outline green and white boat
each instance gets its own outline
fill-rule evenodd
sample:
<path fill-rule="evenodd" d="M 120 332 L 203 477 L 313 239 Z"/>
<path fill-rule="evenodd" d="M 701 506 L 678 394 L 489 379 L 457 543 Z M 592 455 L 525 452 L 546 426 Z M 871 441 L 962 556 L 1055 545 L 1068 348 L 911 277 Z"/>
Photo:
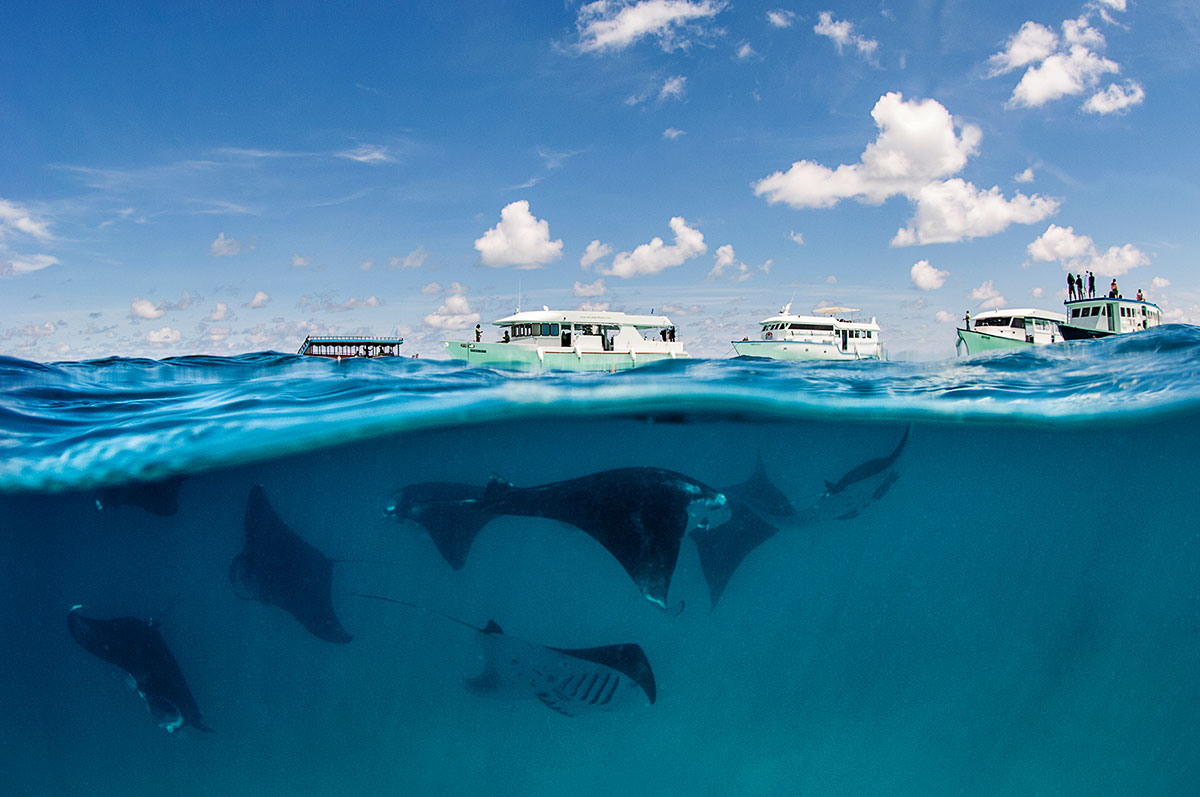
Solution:
<path fill-rule="evenodd" d="M 625 370 L 659 361 L 690 358 L 682 343 L 676 341 L 676 328 L 666 316 L 629 314 L 613 311 L 553 310 L 543 306 L 543 310 L 519 312 L 492 322 L 502 330 L 501 340 L 483 343 L 478 334 L 475 342 L 442 341 L 449 358 L 487 367 L 526 371 L 554 370 L 573 371 L 609 371 Z"/>
<path fill-rule="evenodd" d="M 884 354 L 880 339 L 880 328 L 875 318 L 868 320 L 853 318 L 854 314 L 861 312 L 858 308 L 840 307 L 822 307 L 814 309 L 811 315 L 792 314 L 790 301 L 779 313 L 760 321 L 761 329 L 759 338 L 730 341 L 737 355 L 796 361 L 882 359 Z"/>
<path fill-rule="evenodd" d="M 1065 314 L 1030 308 L 983 311 L 974 320 L 973 328 L 969 325 L 957 329 L 956 353 L 961 354 L 965 350 L 968 356 L 988 351 L 1023 348 L 1060 342 L 1065 339 L 1059 326 L 1067 321 Z"/>

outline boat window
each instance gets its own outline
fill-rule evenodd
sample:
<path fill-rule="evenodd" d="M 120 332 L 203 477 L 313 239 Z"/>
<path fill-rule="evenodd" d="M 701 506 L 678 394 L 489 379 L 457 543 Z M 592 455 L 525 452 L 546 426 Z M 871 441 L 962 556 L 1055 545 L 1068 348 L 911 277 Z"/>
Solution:
<path fill-rule="evenodd" d="M 793 329 L 798 330 L 815 331 L 832 332 L 834 327 L 830 324 L 793 323 L 789 326 Z"/>
<path fill-rule="evenodd" d="M 559 324 L 550 324 L 550 335 L 555 336 L 559 335 Z"/>
<path fill-rule="evenodd" d="M 1011 317 L 994 317 L 990 318 L 983 318 L 976 320 L 975 325 L 976 327 L 985 326 L 1002 326 L 1006 327 L 1010 325 Z"/>
<path fill-rule="evenodd" d="M 1079 317 L 1080 313 L 1080 309 L 1078 308 L 1072 308 L 1071 311 L 1071 318 L 1075 318 Z"/>
<path fill-rule="evenodd" d="M 871 330 L 867 330 L 866 333 L 866 337 L 868 338 L 872 338 L 872 332 Z"/>
<path fill-rule="evenodd" d="M 1026 325 L 1025 319 L 1021 317 L 1015 317 L 1012 319 L 1011 326 L 1012 328 L 1025 329 Z"/>

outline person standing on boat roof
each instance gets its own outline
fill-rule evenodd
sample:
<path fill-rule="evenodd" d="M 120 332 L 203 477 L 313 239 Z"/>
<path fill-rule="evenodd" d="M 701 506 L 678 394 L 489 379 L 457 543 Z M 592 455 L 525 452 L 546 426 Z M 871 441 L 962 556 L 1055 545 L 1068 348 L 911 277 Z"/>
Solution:
<path fill-rule="evenodd" d="M 1082 273 L 1076 275 L 1075 280 L 1077 298 L 1081 300 L 1084 298 Z"/>
<path fill-rule="evenodd" d="M 1087 272 L 1088 298 L 1094 298 L 1095 294 L 1095 280 L 1094 273 L 1089 270 Z"/>
<path fill-rule="evenodd" d="M 1141 289 L 1138 289 L 1136 296 L 1137 301 L 1144 301 L 1144 297 L 1143 293 Z"/>
<path fill-rule="evenodd" d="M 1068 272 L 1067 278 L 1067 283 L 1069 298 L 1069 300 L 1076 300 L 1075 283 L 1073 273 Z"/>
<path fill-rule="evenodd" d="M 1116 279 L 1114 277 L 1111 283 L 1110 288 L 1109 298 L 1116 298 L 1119 296 L 1119 292 Z"/>

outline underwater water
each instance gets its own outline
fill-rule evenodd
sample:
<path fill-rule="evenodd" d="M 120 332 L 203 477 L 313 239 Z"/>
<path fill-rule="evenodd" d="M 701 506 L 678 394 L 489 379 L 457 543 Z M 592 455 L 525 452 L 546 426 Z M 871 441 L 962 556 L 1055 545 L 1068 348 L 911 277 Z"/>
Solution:
<path fill-rule="evenodd" d="M 277 354 L 40 364 L 0 358 L 0 637 L 6 641 L 0 692 L 0 763 L 7 794 L 689 794 L 1194 793 L 1200 780 L 1200 457 L 1200 331 L 1172 325 L 1131 336 L 939 363 L 783 363 L 742 359 L 669 363 L 618 374 L 515 375 L 421 360 L 328 361 Z M 115 664 L 125 638 L 108 624 L 81 631 L 77 619 L 136 618 L 140 633 L 160 633 L 211 734 L 188 722 L 168 733 L 179 691 L 163 705 L 147 673 L 163 658 L 143 645 Z M 653 675 L 652 705 L 643 673 L 609 666 L 614 645 L 639 646 Z"/>

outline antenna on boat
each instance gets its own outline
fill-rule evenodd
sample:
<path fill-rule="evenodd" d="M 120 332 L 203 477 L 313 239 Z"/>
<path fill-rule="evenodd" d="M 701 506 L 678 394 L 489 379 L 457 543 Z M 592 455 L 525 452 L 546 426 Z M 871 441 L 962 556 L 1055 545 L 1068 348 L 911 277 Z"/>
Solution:
<path fill-rule="evenodd" d="M 516 311 L 518 314 L 521 310 L 521 283 L 519 279 L 518 284 L 518 299 Z"/>

